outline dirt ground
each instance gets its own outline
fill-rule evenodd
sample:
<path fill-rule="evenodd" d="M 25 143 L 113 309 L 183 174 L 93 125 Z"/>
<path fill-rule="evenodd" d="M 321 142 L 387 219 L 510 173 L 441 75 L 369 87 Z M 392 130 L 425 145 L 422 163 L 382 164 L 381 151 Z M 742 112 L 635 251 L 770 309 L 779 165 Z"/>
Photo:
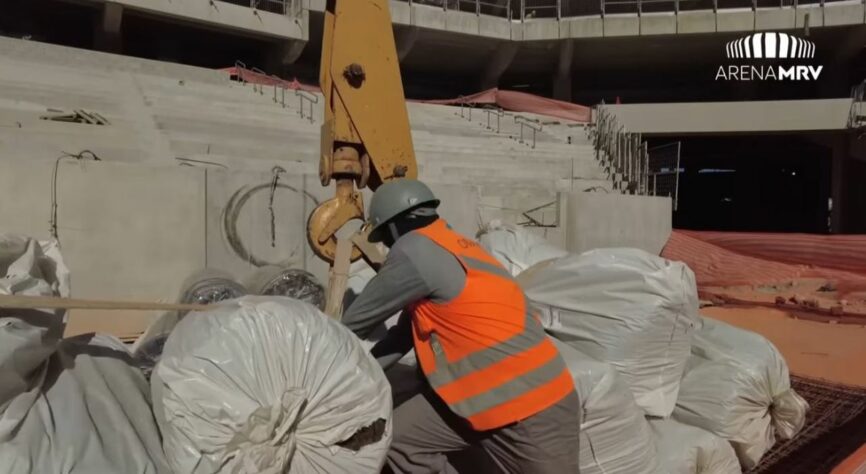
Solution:
<path fill-rule="evenodd" d="M 704 315 L 763 335 L 776 345 L 785 358 L 792 373 L 844 384 L 866 387 L 866 321 L 863 325 L 816 321 L 796 318 L 787 310 L 764 306 L 724 305 L 706 307 L 701 310 Z"/>

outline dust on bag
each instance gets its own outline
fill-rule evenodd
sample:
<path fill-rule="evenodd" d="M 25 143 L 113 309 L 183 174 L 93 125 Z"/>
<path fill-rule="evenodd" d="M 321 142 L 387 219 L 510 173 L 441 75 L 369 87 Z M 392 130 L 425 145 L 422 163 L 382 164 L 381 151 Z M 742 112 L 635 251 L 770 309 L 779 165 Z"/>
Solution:
<path fill-rule="evenodd" d="M 541 236 L 533 233 L 524 227 L 511 224 L 504 224 L 496 219 L 487 224 L 476 236 L 483 248 L 493 256 L 514 276 L 534 265 L 544 261 L 565 256 L 568 252 L 551 244 Z"/>
<path fill-rule="evenodd" d="M 171 472 L 163 454 L 160 435 L 151 409 L 148 384 L 140 371 L 133 366 L 131 355 L 122 342 L 111 336 L 90 334 L 66 339 L 59 343 L 57 349 L 45 363 L 45 375 L 39 387 L 39 396 L 25 412 L 13 402 L 2 415 L 0 423 L 5 425 L 10 418 L 16 420 L 14 430 L 0 436 L 0 463 L 4 473 L 17 474 L 65 473 L 69 474 L 114 473 L 146 474 Z"/>
<path fill-rule="evenodd" d="M 246 296 L 205 312 L 192 312 L 180 321 L 171 334 L 151 379 L 155 415 L 162 431 L 167 459 L 176 473 L 256 472 L 267 473 L 379 473 L 391 440 L 391 389 L 380 367 L 350 331 L 309 304 L 285 297 Z"/>
<path fill-rule="evenodd" d="M 18 413 L 24 413 L 38 396 L 38 389 L 47 369 L 44 364 L 55 350 L 62 336 L 66 321 L 66 313 L 62 310 L 0 310 L 0 413 L 15 399 Z M 0 295 L 51 296 L 69 296 L 69 273 L 59 252 L 56 242 L 40 242 L 26 236 L 11 234 L 0 234 Z M 16 425 L 9 413 L 0 420 L 0 443 Z"/>
<path fill-rule="evenodd" d="M 650 416 L 668 417 L 674 409 L 681 377 L 690 354 L 691 333 L 699 323 L 697 290 L 693 273 L 685 264 L 664 259 L 638 249 L 616 248 L 594 250 L 541 263 L 524 272 L 518 278 L 533 306 L 539 310 L 543 325 L 549 334 L 584 353 L 615 367 L 632 391 L 637 404 Z"/>
<path fill-rule="evenodd" d="M 65 322 L 65 312 L 61 310 L 34 310 L 0 309 L 0 463 L 4 473 L 21 474 L 54 473 L 152 473 L 169 472 L 162 451 L 160 436 L 150 408 L 149 388 L 142 374 L 132 366 L 131 356 L 121 342 L 111 336 L 87 335 L 61 340 Z M 69 296 L 69 275 L 55 242 L 39 242 L 23 236 L 1 235 L 0 240 L 0 294 L 43 296 Z"/>
<path fill-rule="evenodd" d="M 729 442 L 705 430 L 684 424 L 672 419 L 653 419 L 649 421 L 654 434 L 658 450 L 659 468 L 658 474 L 742 474 L 739 462 L 733 449 Z"/>
<path fill-rule="evenodd" d="M 560 341 L 553 339 L 554 343 L 565 361 L 567 367 L 573 378 L 583 411 L 581 417 L 579 455 L 579 466 L 581 474 L 656 474 L 658 466 L 652 432 L 643 412 L 635 403 L 634 398 L 617 371 L 611 366 L 582 353 Z"/>
<path fill-rule="evenodd" d="M 743 467 L 749 469 L 755 466 L 769 449 L 775 444 L 776 438 L 789 439 L 796 435 L 804 425 L 808 404 L 791 388 L 788 367 L 779 351 L 763 336 L 708 318 L 704 318 L 703 328 L 694 334 L 692 354 L 683 380 L 674 416 L 679 421 L 705 429 L 731 442 Z"/>

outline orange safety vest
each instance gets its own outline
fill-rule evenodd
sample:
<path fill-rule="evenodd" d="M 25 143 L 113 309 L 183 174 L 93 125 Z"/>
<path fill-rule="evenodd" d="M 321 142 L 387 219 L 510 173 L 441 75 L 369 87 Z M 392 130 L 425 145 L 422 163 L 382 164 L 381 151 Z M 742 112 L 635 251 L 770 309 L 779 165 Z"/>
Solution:
<path fill-rule="evenodd" d="M 476 242 L 453 231 L 444 220 L 440 219 L 417 231 L 455 256 L 466 272 L 466 283 L 461 293 L 449 302 L 440 305 L 427 299 L 413 305 L 413 336 L 416 353 L 421 368 L 432 388 L 455 413 L 468 421 L 473 429 L 480 431 L 498 428 L 527 418 L 555 404 L 574 390 L 572 378 L 556 348 L 546 336 L 538 319 L 532 315 L 523 291 L 508 272 Z"/>

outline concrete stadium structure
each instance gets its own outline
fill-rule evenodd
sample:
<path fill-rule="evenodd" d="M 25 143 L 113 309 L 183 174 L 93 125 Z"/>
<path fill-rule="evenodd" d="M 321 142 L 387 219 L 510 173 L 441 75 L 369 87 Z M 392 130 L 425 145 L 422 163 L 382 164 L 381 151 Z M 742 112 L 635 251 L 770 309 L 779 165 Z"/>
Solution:
<path fill-rule="evenodd" d="M 422 177 L 446 197 L 443 213 L 459 230 L 471 234 L 493 219 L 531 224 L 553 241 L 575 251 L 606 245 L 632 245 L 658 253 L 672 227 L 814 232 L 866 232 L 866 150 L 860 140 L 863 89 L 850 90 L 866 76 L 866 14 L 863 1 L 767 4 L 767 0 L 578 1 L 564 0 L 431 0 L 390 2 L 405 89 L 409 98 L 454 97 L 495 86 L 588 104 L 623 102 L 604 106 L 627 130 L 640 133 L 652 150 L 676 143 L 677 159 L 654 171 L 677 176 L 678 209 L 672 215 L 670 199 L 622 195 L 622 174 L 608 166 L 592 143 L 593 127 L 529 114 L 522 117 L 541 125 L 534 148 L 517 140 L 520 125 L 509 115 L 498 132 L 485 126 L 490 112 L 413 103 L 408 108 Z M 241 278 L 263 263 L 293 264 L 325 277 L 325 267 L 306 249 L 305 217 L 316 203 L 332 195 L 316 177 L 322 104 L 317 95 L 237 84 L 216 69 L 242 62 L 270 73 L 316 81 L 324 0 L 116 0 L 9 0 L 0 6 L 0 36 L 0 67 L 0 197 L 3 228 L 44 238 L 58 236 L 75 278 L 74 296 L 172 301 L 183 278 L 205 266 L 225 270 Z M 814 43 L 817 53 L 807 64 L 823 66 L 819 82 L 717 81 L 717 68 L 733 62 L 724 56 L 727 43 L 755 31 L 786 31 Z M 43 120 L 80 111 L 105 117 L 105 125 Z"/>
<path fill-rule="evenodd" d="M 852 74 L 861 72 L 863 58 L 859 56 L 866 33 L 866 13 L 863 0 L 804 2 L 777 0 L 391 0 L 390 5 L 401 63 L 410 96 L 465 93 L 496 86 L 522 86 L 534 93 L 590 103 L 619 96 L 630 102 L 836 97 L 847 96 Z M 326 0 L 186 0 L 178 3 L 165 0 L 80 0 L 73 2 L 54 0 L 9 0 L 3 8 L 7 24 L 0 20 L 0 32 L 71 45 L 211 67 L 228 66 L 237 58 L 272 73 L 296 74 L 314 80 L 321 43 L 321 24 Z M 817 57 L 826 65 L 825 80 L 813 88 L 766 89 L 757 84 L 718 84 L 713 73 L 724 52 L 724 43 L 752 31 L 785 31 L 807 36 L 817 47 Z M 54 21 L 52 15 L 62 15 L 63 21 Z"/>
<path fill-rule="evenodd" d="M 75 280 L 73 295 L 83 297 L 172 301 L 185 277 L 204 267 L 218 268 L 242 279 L 262 264 L 287 264 L 307 269 L 325 279 L 327 267 L 308 250 L 305 234 L 307 213 L 334 192 L 320 185 L 317 173 L 322 112 L 320 96 L 290 92 L 284 103 L 283 91 L 233 82 L 224 72 L 0 37 L 0 200 L 0 219 L 4 230 L 59 240 Z M 671 230 L 669 199 L 620 195 L 614 188 L 617 180 L 598 162 L 583 125 L 547 121 L 534 143 L 520 143 L 515 122 L 503 120 L 499 132 L 487 128 L 483 114 L 461 116 L 461 108 L 412 103 L 408 105 L 421 176 L 443 197 L 443 214 L 458 230 L 471 235 L 494 219 L 514 223 L 535 220 L 538 230 L 560 245 L 580 251 L 604 243 L 639 246 L 658 253 Z M 622 205 L 628 206 L 616 225 L 597 229 L 591 239 L 568 237 L 568 214 L 580 213 L 575 229 L 603 220 Z M 113 332 L 126 328 L 142 329 L 152 315 L 117 312 Z M 101 124 L 53 120 L 78 111 L 102 118 Z M 568 198 L 588 190 L 598 195 L 592 203 Z M 93 322 L 73 317 L 72 332 Z"/>

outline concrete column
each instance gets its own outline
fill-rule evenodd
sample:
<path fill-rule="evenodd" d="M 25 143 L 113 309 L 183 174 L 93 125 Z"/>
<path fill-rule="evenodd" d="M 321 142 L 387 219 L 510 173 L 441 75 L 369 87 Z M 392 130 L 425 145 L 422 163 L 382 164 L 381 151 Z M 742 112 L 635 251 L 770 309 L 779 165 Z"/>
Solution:
<path fill-rule="evenodd" d="M 115 53 L 120 53 L 122 49 L 122 40 L 121 31 L 123 12 L 123 5 L 110 2 L 106 2 L 102 10 L 101 21 L 97 24 L 95 34 L 95 46 L 97 50 Z"/>
<path fill-rule="evenodd" d="M 410 26 L 397 29 L 395 27 L 395 39 L 399 63 L 402 62 L 411 51 L 415 44 L 419 35 L 419 28 L 415 26 Z"/>
<path fill-rule="evenodd" d="M 287 67 L 295 63 L 302 53 L 308 42 L 301 40 L 289 40 L 275 43 L 266 57 L 265 70 L 273 74 L 282 75 L 286 72 Z"/>
<path fill-rule="evenodd" d="M 553 78 L 553 99 L 571 102 L 572 98 L 572 79 L 571 70 L 574 54 L 574 43 L 571 38 L 561 42 L 557 67 L 556 71 Z"/>
<path fill-rule="evenodd" d="M 299 40 L 291 40 L 283 43 L 278 47 L 278 51 L 280 62 L 284 65 L 289 65 L 295 63 L 302 53 L 306 46 L 307 42 Z"/>
<path fill-rule="evenodd" d="M 497 87 L 500 78 L 510 65 L 516 54 L 518 47 L 518 43 L 514 41 L 504 41 L 500 45 L 490 58 L 480 79 L 480 89 L 484 90 Z"/>

